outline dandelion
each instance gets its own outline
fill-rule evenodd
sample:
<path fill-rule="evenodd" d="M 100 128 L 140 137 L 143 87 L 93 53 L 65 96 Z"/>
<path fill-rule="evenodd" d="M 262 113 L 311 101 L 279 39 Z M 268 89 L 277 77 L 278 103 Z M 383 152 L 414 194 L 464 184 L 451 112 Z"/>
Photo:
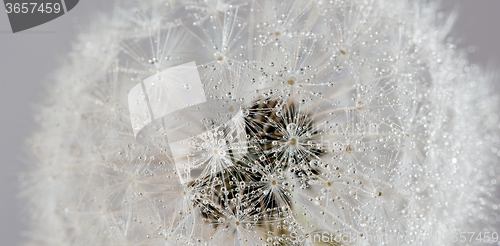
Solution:
<path fill-rule="evenodd" d="M 460 233 L 482 234 L 481 239 L 467 238 L 477 243 L 498 243 L 498 172 L 498 101 L 489 84 L 491 79 L 456 49 L 447 33 L 452 18 L 438 14 L 438 5 L 425 2 L 383 0 L 321 1 L 238 1 L 167 1 L 134 2 L 123 1 L 118 4 L 112 17 L 100 17 L 86 33 L 80 35 L 68 62 L 58 72 L 38 115 L 40 128 L 29 141 L 37 158 L 36 166 L 22 177 L 31 226 L 27 245 L 429 245 L 452 245 L 461 240 Z M 176 71 L 195 65 L 185 77 L 170 77 L 169 71 Z"/>

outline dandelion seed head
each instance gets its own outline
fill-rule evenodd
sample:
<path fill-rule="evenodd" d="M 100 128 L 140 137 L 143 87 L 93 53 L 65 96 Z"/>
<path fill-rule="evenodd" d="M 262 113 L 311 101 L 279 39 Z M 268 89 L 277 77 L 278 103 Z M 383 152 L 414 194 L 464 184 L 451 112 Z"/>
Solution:
<path fill-rule="evenodd" d="M 465 231 L 495 231 L 499 226 L 497 215 L 499 169 L 498 97 L 492 95 L 491 80 L 479 67 L 470 64 L 448 36 L 449 21 L 434 3 L 390 0 L 357 1 L 268 1 L 210 0 L 166 1 L 137 2 L 121 1 L 111 17 L 101 17 L 79 37 L 68 63 L 57 72 L 46 103 L 39 108 L 39 130 L 29 139 L 38 164 L 23 178 L 32 221 L 31 244 L 36 245 L 319 245 L 318 235 L 355 237 L 354 245 L 399 245 L 395 242 L 373 242 L 373 237 L 379 235 L 412 236 L 411 245 L 454 245 L 450 240 L 435 241 L 436 235 L 451 235 Z M 166 70 L 194 63 L 200 81 L 176 81 Z M 134 88 L 141 93 L 130 102 L 128 95 Z M 328 245 L 352 245 L 341 241 L 330 241 Z M 142 114 L 132 115 L 137 108 Z"/>

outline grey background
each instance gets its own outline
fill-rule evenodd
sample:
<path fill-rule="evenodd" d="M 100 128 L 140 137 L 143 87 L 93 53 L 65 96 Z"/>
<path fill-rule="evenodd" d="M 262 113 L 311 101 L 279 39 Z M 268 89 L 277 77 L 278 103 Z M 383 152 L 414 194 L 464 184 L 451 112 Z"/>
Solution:
<path fill-rule="evenodd" d="M 17 178 L 20 172 L 25 171 L 30 164 L 25 145 L 25 139 L 32 133 L 36 126 L 33 121 L 34 109 L 33 105 L 40 100 L 40 93 L 43 89 L 49 74 L 61 64 L 65 63 L 65 56 L 71 49 L 71 45 L 80 29 L 84 28 L 96 12 L 109 12 L 112 8 L 113 0 L 82 0 L 75 8 L 66 14 L 50 22 L 23 32 L 12 34 L 6 13 L 1 6 L 0 11 L 0 245 L 18 245 L 22 239 L 21 232 L 27 228 L 20 219 L 24 202 L 16 197 L 19 192 Z M 500 0 L 444 0 L 445 9 L 449 10 L 459 5 L 459 17 L 452 34 L 461 40 L 457 47 L 465 49 L 472 45 L 476 46 L 476 51 L 470 54 L 470 60 L 486 68 L 490 72 L 500 73 Z"/>

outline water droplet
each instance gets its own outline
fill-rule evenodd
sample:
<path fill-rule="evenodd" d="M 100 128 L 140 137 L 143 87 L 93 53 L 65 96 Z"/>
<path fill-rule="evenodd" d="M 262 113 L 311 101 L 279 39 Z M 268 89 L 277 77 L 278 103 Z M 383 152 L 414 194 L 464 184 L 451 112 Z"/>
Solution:
<path fill-rule="evenodd" d="M 363 102 L 362 101 L 358 101 L 356 102 L 356 106 L 358 109 L 362 109 L 363 107 Z"/>
<path fill-rule="evenodd" d="M 243 109 L 242 111 L 242 115 L 245 117 L 249 115 L 249 110 L 247 109 Z"/>
<path fill-rule="evenodd" d="M 287 125 L 287 130 L 290 132 L 292 132 L 296 130 L 297 129 L 297 125 L 295 123 L 291 123 Z"/>

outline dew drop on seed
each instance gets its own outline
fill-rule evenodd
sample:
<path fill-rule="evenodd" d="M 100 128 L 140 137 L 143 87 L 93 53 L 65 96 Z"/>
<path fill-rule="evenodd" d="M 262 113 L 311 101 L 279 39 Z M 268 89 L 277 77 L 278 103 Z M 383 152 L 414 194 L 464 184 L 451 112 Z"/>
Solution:
<path fill-rule="evenodd" d="M 362 109 L 363 107 L 363 103 L 361 101 L 357 101 L 356 103 L 356 107 L 359 109 Z"/>
<path fill-rule="evenodd" d="M 245 117 L 249 115 L 249 110 L 247 109 L 243 109 L 242 111 L 242 115 Z"/>
<path fill-rule="evenodd" d="M 297 125 L 295 123 L 291 123 L 287 125 L 287 130 L 290 132 L 292 132 L 296 130 L 297 129 Z"/>

